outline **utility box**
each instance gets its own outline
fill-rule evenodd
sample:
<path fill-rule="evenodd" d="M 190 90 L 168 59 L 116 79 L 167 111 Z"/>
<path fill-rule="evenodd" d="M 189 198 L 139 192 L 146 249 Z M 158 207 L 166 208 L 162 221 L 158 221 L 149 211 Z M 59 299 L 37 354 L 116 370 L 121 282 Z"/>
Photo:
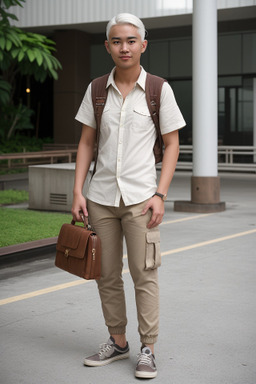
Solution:
<path fill-rule="evenodd" d="M 72 207 L 73 195 L 73 190 L 75 174 L 75 163 L 64 163 L 60 164 L 50 164 L 29 166 L 29 209 L 70 212 Z M 92 175 L 93 165 L 92 165 L 86 179 L 83 190 L 83 194 L 85 195 Z"/>

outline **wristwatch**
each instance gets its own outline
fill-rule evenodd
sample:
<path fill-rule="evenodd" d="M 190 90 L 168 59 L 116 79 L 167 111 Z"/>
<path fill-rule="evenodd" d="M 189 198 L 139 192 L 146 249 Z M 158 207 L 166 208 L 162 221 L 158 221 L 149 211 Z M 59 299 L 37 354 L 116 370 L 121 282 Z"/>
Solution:
<path fill-rule="evenodd" d="M 151 197 L 157 196 L 161 198 L 163 202 L 164 201 L 165 201 L 167 197 L 167 194 L 162 194 L 158 192 L 155 192 L 153 196 Z"/>

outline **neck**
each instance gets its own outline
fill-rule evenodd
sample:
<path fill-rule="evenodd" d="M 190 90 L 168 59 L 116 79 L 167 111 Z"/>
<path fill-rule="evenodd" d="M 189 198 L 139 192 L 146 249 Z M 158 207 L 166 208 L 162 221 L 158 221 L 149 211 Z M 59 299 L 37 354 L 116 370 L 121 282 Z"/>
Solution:
<path fill-rule="evenodd" d="M 134 68 L 124 69 L 116 67 L 115 74 L 115 81 L 116 83 L 129 84 L 133 83 L 134 84 L 137 80 L 140 74 L 141 70 L 140 64 L 137 68 Z"/>

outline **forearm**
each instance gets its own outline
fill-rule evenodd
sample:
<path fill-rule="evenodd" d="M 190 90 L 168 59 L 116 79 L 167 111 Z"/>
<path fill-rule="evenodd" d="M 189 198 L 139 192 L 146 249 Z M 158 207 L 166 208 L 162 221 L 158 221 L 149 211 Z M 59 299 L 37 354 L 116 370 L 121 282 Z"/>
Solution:
<path fill-rule="evenodd" d="M 163 136 L 164 143 L 165 147 L 164 157 L 163 157 L 161 173 L 158 187 L 156 191 L 162 194 L 167 195 L 168 189 L 173 177 L 179 153 L 179 141 L 178 130 L 170 133 Z M 145 214 L 151 208 L 152 212 L 151 220 L 150 220 L 147 226 L 150 229 L 155 227 L 161 223 L 164 215 L 164 201 L 158 196 L 153 196 L 147 203 L 141 214 Z"/>
<path fill-rule="evenodd" d="M 72 210 L 73 219 L 77 221 L 81 221 L 80 212 L 81 210 L 84 216 L 88 216 L 86 205 L 86 201 L 82 193 L 84 183 L 89 170 L 90 165 L 93 157 L 94 152 L 95 134 L 95 130 L 87 126 L 83 126 L 82 133 L 78 148 L 77 155 L 76 163 L 75 178 L 73 192 L 73 199 Z"/>
<path fill-rule="evenodd" d="M 73 192 L 74 195 L 82 193 L 83 186 L 90 167 L 91 162 L 93 157 L 93 149 L 85 143 L 81 142 L 80 141 L 78 148 L 77 157 L 76 162 L 75 177 Z"/>
<path fill-rule="evenodd" d="M 95 129 L 89 127 L 84 125 L 82 131 L 81 137 L 78 148 L 76 162 L 75 179 L 74 186 L 73 190 L 74 196 L 78 194 L 78 195 L 82 193 L 83 186 L 90 167 L 91 162 L 93 158 L 95 142 Z"/>
<path fill-rule="evenodd" d="M 163 194 L 167 194 L 168 190 L 174 174 L 179 154 L 179 147 L 178 132 L 177 132 L 173 140 L 167 142 L 165 149 L 163 158 L 161 171 L 160 178 L 158 186 L 157 191 Z"/>

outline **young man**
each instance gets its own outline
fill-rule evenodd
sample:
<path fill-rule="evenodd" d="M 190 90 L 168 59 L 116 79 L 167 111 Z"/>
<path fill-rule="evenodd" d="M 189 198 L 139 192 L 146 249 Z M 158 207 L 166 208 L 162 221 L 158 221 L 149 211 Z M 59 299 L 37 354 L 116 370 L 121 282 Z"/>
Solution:
<path fill-rule="evenodd" d="M 186 124 L 176 103 L 171 87 L 165 82 L 161 91 L 160 110 L 159 114 L 161 131 L 165 148 L 159 184 L 156 184 L 156 173 L 153 149 L 156 138 L 156 130 L 148 109 L 145 96 L 146 73 L 140 65 L 140 57 L 147 47 L 144 24 L 136 16 L 129 14 L 120 14 L 113 18 L 107 25 L 105 46 L 115 64 L 107 83 L 108 95 L 101 122 L 99 148 L 96 172 L 92 178 L 86 200 L 81 193 L 94 153 L 96 126 L 91 96 L 91 84 L 88 88 L 76 117 L 83 125 L 77 156 L 72 213 L 75 220 L 81 221 L 79 211 L 90 218 L 90 222 L 101 239 L 102 247 L 102 276 L 98 284 L 104 317 L 110 336 L 108 342 L 101 345 L 98 353 L 85 359 L 84 364 L 90 366 L 101 366 L 129 356 L 129 348 L 126 338 L 126 330 L 127 320 L 122 276 L 123 236 L 126 240 L 129 268 L 134 283 L 140 339 L 142 345 L 134 375 L 139 378 L 152 378 L 157 375 L 154 348 L 158 335 L 159 310 L 158 267 L 160 263 L 160 234 L 158 226 L 162 221 L 164 213 L 164 202 L 175 168 L 179 151 L 179 143 L 178 130 Z"/>

